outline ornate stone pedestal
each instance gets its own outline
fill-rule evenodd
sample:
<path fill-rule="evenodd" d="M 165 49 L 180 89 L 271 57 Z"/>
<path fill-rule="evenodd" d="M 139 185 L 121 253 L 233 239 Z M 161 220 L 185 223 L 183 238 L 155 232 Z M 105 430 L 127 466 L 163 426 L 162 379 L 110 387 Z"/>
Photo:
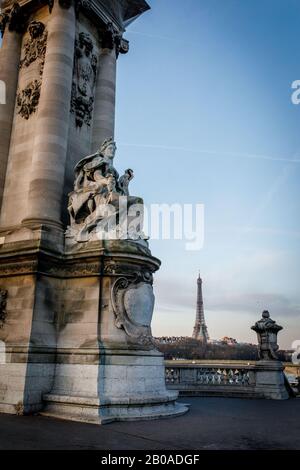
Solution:
<path fill-rule="evenodd" d="M 46 230 L 41 247 L 31 239 L 19 245 L 19 253 L 9 253 L 9 246 L 2 247 L 1 256 L 3 263 L 4 251 L 9 259 L 2 267 L 2 286 L 6 286 L 9 294 L 8 319 L 3 323 L 2 336 L 6 341 L 6 363 L 0 365 L 0 411 L 21 414 L 28 414 L 39 411 L 49 416 L 94 423 L 104 423 L 114 420 L 137 419 L 150 419 L 181 414 L 187 411 L 186 407 L 176 403 L 177 392 L 167 391 L 165 386 L 163 356 L 153 347 L 150 326 L 153 308 L 152 275 L 159 266 L 159 261 L 151 255 L 148 249 L 132 241 L 99 241 L 77 244 L 63 254 L 51 252 L 47 243 Z M 22 251 L 23 265 L 18 263 Z M 45 233 L 40 229 L 37 234 Z"/>
<path fill-rule="evenodd" d="M 51 391 L 43 396 L 46 405 L 42 414 L 63 418 L 94 423 L 105 423 L 113 420 L 138 419 L 150 419 L 180 414 L 187 411 L 186 407 L 175 402 L 178 394 L 166 390 L 164 376 L 164 364 L 162 355 L 154 348 L 150 327 L 154 303 L 152 284 L 152 274 L 159 266 L 159 261 L 150 255 L 148 248 L 143 248 L 131 241 L 106 241 L 76 245 L 73 251 L 67 252 L 66 257 L 71 265 L 62 293 L 63 315 L 57 342 L 57 355 L 53 387 Z"/>
<path fill-rule="evenodd" d="M 102 351 L 99 358 L 100 364 L 61 364 L 56 367 L 55 385 L 51 393 L 43 396 L 46 406 L 42 414 L 58 418 L 102 424 L 113 421 L 151 419 L 180 415 L 186 412 L 187 408 L 183 405 L 175 403 L 179 393 L 166 390 L 163 381 L 164 366 L 163 358 L 154 351 L 147 353 L 140 351 L 124 354 L 124 351 Z"/>
<path fill-rule="evenodd" d="M 112 163 L 116 147 L 113 141 L 115 108 L 116 66 L 118 55 L 128 52 L 128 41 L 122 37 L 126 26 L 149 8 L 145 0 L 50 0 L 30 0 L 22 1 L 5 0 L 0 18 L 3 46 L 0 50 L 0 80 L 7 82 L 7 103 L 0 108 L 0 195 L 2 199 L 0 223 L 0 412 L 26 414 L 41 411 L 48 415 L 69 419 L 100 423 L 113 420 L 152 418 L 179 414 L 187 410 L 184 406 L 175 404 L 176 394 L 165 389 L 163 359 L 152 343 L 150 326 L 154 303 L 151 275 L 159 268 L 159 261 L 152 257 L 146 241 L 139 234 L 134 239 L 121 227 L 121 199 L 126 199 L 126 210 L 136 203 L 142 205 L 142 199 L 129 196 L 128 186 L 134 172 L 128 168 L 120 178 Z M 111 219 L 105 212 L 108 207 L 116 210 L 118 239 L 103 240 L 97 236 L 98 225 Z"/>

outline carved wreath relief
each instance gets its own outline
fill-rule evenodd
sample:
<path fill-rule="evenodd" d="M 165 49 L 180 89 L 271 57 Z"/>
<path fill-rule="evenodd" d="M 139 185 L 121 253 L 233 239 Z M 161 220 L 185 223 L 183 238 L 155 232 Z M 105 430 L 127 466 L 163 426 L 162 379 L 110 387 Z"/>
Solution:
<path fill-rule="evenodd" d="M 91 38 L 88 33 L 80 32 L 75 43 L 75 51 L 74 66 L 71 101 L 71 112 L 75 114 L 76 127 L 82 127 L 83 123 L 90 126 L 92 115 L 94 100 L 94 89 L 96 81 L 97 65 L 97 59 L 93 51 L 94 47 Z"/>
<path fill-rule="evenodd" d="M 148 272 L 137 272 L 131 279 L 124 276 L 118 278 L 114 283 L 111 290 L 111 296 L 112 304 L 115 315 L 115 324 L 117 328 L 124 329 L 128 337 L 139 343 L 150 344 L 152 340 L 151 324 L 154 306 L 154 297 L 152 285 L 152 274 Z"/>
<path fill-rule="evenodd" d="M 39 75 L 41 79 L 42 77 L 44 65 L 47 41 L 47 32 L 43 23 L 37 21 L 33 21 L 28 25 L 28 30 L 30 37 L 25 41 L 23 51 L 23 57 L 20 62 L 20 69 L 29 67 L 34 61 L 39 61 Z M 35 112 L 38 106 L 40 96 L 41 84 L 41 80 L 36 79 L 27 84 L 25 88 L 17 92 L 17 102 L 18 112 L 24 119 L 28 120 L 31 114 Z"/>

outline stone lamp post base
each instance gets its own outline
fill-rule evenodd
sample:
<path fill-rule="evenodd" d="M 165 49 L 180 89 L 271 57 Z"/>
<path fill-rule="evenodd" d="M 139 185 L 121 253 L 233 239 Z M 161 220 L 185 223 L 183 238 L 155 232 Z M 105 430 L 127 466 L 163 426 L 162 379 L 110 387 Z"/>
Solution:
<path fill-rule="evenodd" d="M 284 372 L 283 373 L 284 367 L 280 361 L 273 361 L 261 360 L 256 363 L 256 392 L 262 392 L 265 398 L 282 400 L 283 399 L 288 399 L 289 395 L 286 387 L 284 381 L 285 381 Z"/>

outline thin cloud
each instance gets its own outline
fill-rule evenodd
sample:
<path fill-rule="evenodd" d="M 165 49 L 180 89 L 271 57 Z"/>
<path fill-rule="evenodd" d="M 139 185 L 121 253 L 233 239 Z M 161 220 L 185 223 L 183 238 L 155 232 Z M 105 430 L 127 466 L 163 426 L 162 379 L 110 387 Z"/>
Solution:
<path fill-rule="evenodd" d="M 224 295 L 209 297 L 206 300 L 206 306 L 208 310 L 224 312 L 236 312 L 257 315 L 261 310 L 266 309 L 270 310 L 271 316 L 275 316 L 279 318 L 290 317 L 300 317 L 300 303 L 294 300 L 289 299 L 285 296 L 274 292 L 270 293 L 253 292 L 251 293 L 241 293 L 237 294 L 231 293 Z"/>
<path fill-rule="evenodd" d="M 135 30 L 126 30 L 126 34 L 131 34 L 152 38 L 150 39 L 166 40 L 174 42 L 181 42 L 177 39 L 179 38 L 176 38 L 160 35 L 146 33 Z"/>
<path fill-rule="evenodd" d="M 222 226 L 215 229 L 206 229 L 206 233 L 225 233 L 223 232 L 240 234 L 251 233 L 275 235 L 283 235 L 287 236 L 296 237 L 296 238 L 300 237 L 300 231 L 295 230 L 277 229 L 269 227 L 264 227 L 252 226 L 247 228 L 247 229 L 243 226 Z"/>
<path fill-rule="evenodd" d="M 217 289 L 207 289 L 203 292 L 204 300 L 204 307 L 206 311 L 215 312 L 237 313 L 251 315 L 257 317 L 263 309 L 270 309 L 271 315 L 278 318 L 291 317 L 295 318 L 300 316 L 300 298 L 289 298 L 284 295 L 277 292 L 262 292 L 258 290 L 250 292 L 243 291 L 238 293 L 225 287 L 220 292 L 220 284 Z M 196 311 L 196 284 L 185 283 L 185 285 L 176 280 L 169 280 L 161 279 L 155 284 L 156 302 L 156 311 L 163 311 L 166 313 L 176 313 L 182 311 L 190 311 L 191 313 Z"/>
<path fill-rule="evenodd" d="M 259 154 L 252 154 L 237 152 L 219 151 L 200 149 L 195 149 L 177 146 L 173 146 L 154 144 L 145 144 L 123 143 L 125 142 L 117 144 L 120 147 L 126 147 L 145 148 L 162 150 L 177 151 L 183 151 L 196 154 L 211 155 L 216 157 L 221 158 L 225 156 L 229 157 L 247 159 L 253 159 L 275 161 L 287 163 L 300 163 L 300 157 L 293 158 L 283 157 L 276 157 L 267 155 Z M 160 156 L 157 154 L 158 158 Z"/>

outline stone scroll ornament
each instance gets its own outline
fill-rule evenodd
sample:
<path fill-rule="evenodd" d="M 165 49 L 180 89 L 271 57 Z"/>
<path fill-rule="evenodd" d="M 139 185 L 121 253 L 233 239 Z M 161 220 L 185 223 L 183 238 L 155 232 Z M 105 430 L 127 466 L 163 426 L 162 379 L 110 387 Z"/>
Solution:
<path fill-rule="evenodd" d="M 84 123 L 89 126 L 91 123 L 94 100 L 94 90 L 96 81 L 97 65 L 97 59 L 93 51 L 94 48 L 93 43 L 89 34 L 82 32 L 78 35 L 75 44 L 75 51 L 74 66 L 71 101 L 71 111 L 75 116 L 75 122 L 77 127 L 81 128 Z"/>
<path fill-rule="evenodd" d="M 18 114 L 20 114 L 24 119 L 28 120 L 32 114 L 36 111 L 39 102 L 41 87 L 41 80 L 34 80 L 28 84 L 25 88 L 17 93 L 17 108 Z"/>
<path fill-rule="evenodd" d="M 111 292 L 111 298 L 113 309 L 115 316 L 115 324 L 117 328 L 125 330 L 127 336 L 136 342 L 146 344 L 152 344 L 152 339 L 151 324 L 154 306 L 154 297 L 152 285 L 152 274 L 148 272 L 138 273 L 130 278 L 124 276 L 117 278 L 112 287 Z"/>
<path fill-rule="evenodd" d="M 127 169 L 121 178 L 113 165 L 116 148 L 115 142 L 110 138 L 104 141 L 97 152 L 84 158 L 78 162 L 75 168 L 75 176 L 74 189 L 69 195 L 68 210 L 70 218 L 70 224 L 66 233 L 66 237 L 76 243 L 99 239 L 102 233 L 107 240 L 111 238 L 110 228 L 113 225 L 115 239 L 129 239 L 144 242 L 146 238 L 142 232 L 143 206 L 143 201 L 140 197 L 130 196 L 128 186 L 134 175 L 132 169 Z M 127 218 L 128 224 L 124 227 L 120 214 L 128 213 L 130 208 L 137 208 L 141 210 L 140 217 Z M 139 220 L 141 224 L 134 225 L 134 220 Z"/>

